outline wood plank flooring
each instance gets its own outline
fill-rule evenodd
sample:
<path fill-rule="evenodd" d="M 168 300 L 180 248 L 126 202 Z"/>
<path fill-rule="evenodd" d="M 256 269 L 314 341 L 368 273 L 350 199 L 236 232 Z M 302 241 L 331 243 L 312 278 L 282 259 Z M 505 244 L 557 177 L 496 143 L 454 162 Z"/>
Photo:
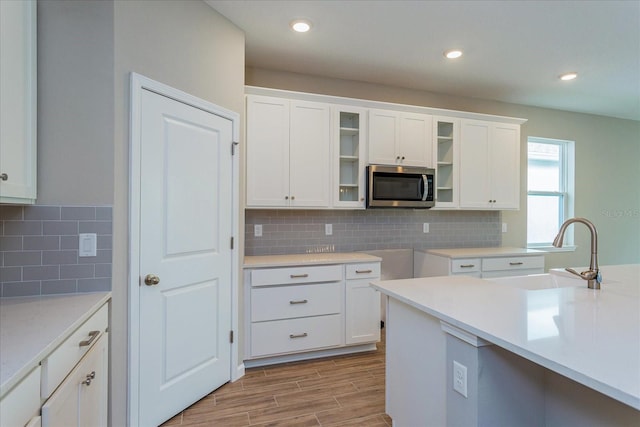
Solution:
<path fill-rule="evenodd" d="M 391 419 L 385 413 L 384 391 L 385 387 L 385 344 L 384 331 L 375 351 L 314 360 L 247 369 L 244 377 L 237 381 L 223 386 L 166 422 L 161 426 L 233 426 L 297 426 L 352 426 L 391 427 Z"/>

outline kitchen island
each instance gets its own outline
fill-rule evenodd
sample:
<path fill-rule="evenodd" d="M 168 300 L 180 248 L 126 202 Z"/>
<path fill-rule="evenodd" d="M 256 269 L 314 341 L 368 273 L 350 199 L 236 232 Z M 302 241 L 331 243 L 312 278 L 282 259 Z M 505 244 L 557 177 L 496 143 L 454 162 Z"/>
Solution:
<path fill-rule="evenodd" d="M 585 282 L 554 270 L 550 274 L 486 280 L 462 276 L 455 276 L 372 282 L 372 286 L 389 297 L 387 308 L 387 413 L 393 418 L 395 426 L 434 425 L 637 425 L 640 421 L 640 265 L 601 267 L 605 279 L 599 291 L 587 289 Z"/>

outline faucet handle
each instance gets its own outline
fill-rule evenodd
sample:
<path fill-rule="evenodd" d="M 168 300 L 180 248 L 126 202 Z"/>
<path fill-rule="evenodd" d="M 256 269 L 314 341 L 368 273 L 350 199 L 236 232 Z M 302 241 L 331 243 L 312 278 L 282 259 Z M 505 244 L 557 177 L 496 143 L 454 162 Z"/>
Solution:
<path fill-rule="evenodd" d="M 587 270 L 580 273 L 579 273 L 575 270 L 571 268 L 565 268 L 566 271 L 571 273 L 585 280 L 592 280 L 597 279 L 600 275 L 599 270 Z"/>

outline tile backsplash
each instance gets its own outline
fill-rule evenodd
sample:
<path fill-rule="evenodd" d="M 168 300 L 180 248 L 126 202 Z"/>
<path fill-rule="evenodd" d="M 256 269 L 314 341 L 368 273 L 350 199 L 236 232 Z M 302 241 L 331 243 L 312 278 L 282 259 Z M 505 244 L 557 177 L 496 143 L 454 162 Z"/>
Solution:
<path fill-rule="evenodd" d="M 501 227 L 501 213 L 497 211 L 447 211 L 402 209 L 348 210 L 252 210 L 246 209 L 245 214 L 245 255 L 268 255 L 298 253 L 343 252 L 406 248 L 422 249 L 427 248 L 475 247 L 496 247 L 502 244 Z M 262 236 L 257 238 L 254 234 L 254 225 L 262 225 Z M 332 235 L 325 235 L 325 224 L 332 224 Z M 423 233 L 423 223 L 429 223 L 429 233 Z"/>
<path fill-rule="evenodd" d="M 112 206 L 23 206 L 1 205 L 0 210 L 0 296 L 4 297 L 106 291 L 111 290 L 112 234 Z M 79 233 L 97 233 L 97 255 L 93 257 L 78 257 Z"/>

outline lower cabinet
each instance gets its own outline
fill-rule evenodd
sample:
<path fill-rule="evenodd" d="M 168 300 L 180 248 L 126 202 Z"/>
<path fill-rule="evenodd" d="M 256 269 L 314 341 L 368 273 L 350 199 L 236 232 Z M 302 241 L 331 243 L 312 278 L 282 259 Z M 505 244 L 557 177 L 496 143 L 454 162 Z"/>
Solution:
<path fill-rule="evenodd" d="M 512 276 L 518 276 L 544 273 L 544 255 L 536 253 L 511 255 L 477 254 L 473 257 L 457 255 L 453 256 L 433 254 L 420 251 L 414 251 L 414 277 L 429 277 L 455 275 L 463 275 L 481 278 L 492 278 Z"/>
<path fill-rule="evenodd" d="M 38 422 L 40 417 L 38 415 L 41 403 L 40 396 L 40 381 L 41 369 L 39 366 L 34 369 L 6 395 L 0 401 L 0 426 L 4 427 L 8 427 L 30 425 L 39 425 L 33 423 Z"/>
<path fill-rule="evenodd" d="M 348 346 L 374 343 L 380 339 L 380 297 L 378 292 L 369 286 L 370 281 L 380 279 L 380 262 L 364 263 L 253 268 L 245 270 L 246 320 L 246 350 L 245 359 L 264 359 L 294 355 L 317 351 L 337 350 L 343 352 Z"/>

